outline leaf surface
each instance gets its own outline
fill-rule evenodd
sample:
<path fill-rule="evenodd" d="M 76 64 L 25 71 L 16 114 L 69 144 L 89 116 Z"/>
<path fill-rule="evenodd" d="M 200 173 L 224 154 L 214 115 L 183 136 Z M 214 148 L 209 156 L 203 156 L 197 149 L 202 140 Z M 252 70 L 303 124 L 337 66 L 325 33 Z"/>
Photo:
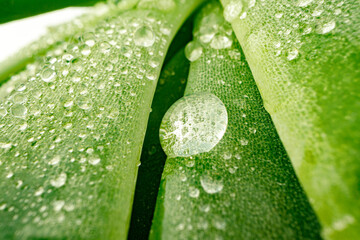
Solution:
<path fill-rule="evenodd" d="M 265 107 L 270 114 L 295 168 L 297 174 L 323 226 L 323 236 L 328 239 L 358 239 L 360 235 L 360 187 L 360 166 L 359 162 L 360 150 L 360 99 L 359 95 L 360 85 L 360 2 L 356 0 L 345 1 L 322 1 L 318 0 L 306 1 L 302 0 L 289 2 L 285 0 L 278 1 L 259 1 L 252 7 L 242 9 L 248 14 L 242 19 L 237 15 L 232 21 L 232 25 L 242 46 L 263 98 Z M 250 1 L 236 1 L 222 0 L 225 9 L 238 4 L 245 4 Z M 231 18 L 230 11 L 223 13 Z"/>
<path fill-rule="evenodd" d="M 222 10 L 217 4 L 211 3 L 202 9 L 194 29 L 195 44 L 207 39 L 207 34 L 217 28 L 209 44 L 202 43 L 203 52 L 200 57 L 191 64 L 185 96 L 199 96 L 205 92 L 214 94 L 222 101 L 226 108 L 228 116 L 228 123 L 225 135 L 215 147 L 208 152 L 186 157 L 173 157 L 167 159 L 160 187 L 150 239 L 320 239 L 320 227 L 303 191 L 298 182 L 290 162 L 268 114 L 263 107 L 261 98 L 247 63 L 236 39 L 232 33 L 231 28 L 222 17 Z M 210 111 L 214 106 L 210 104 L 205 111 Z M 187 108 L 194 107 L 188 100 Z M 232 41 L 232 45 L 228 48 L 228 41 Z M 200 118 L 199 123 L 207 120 Z M 190 111 L 184 117 L 188 116 Z"/>
<path fill-rule="evenodd" d="M 138 8 L 122 12 L 116 12 L 83 31 L 82 37 L 76 42 L 62 42 L 55 51 L 62 54 L 48 57 L 45 64 L 40 63 L 33 71 L 29 67 L 11 92 L 2 97 L 0 105 L 0 196 L 0 239 L 66 238 L 73 239 L 125 239 L 127 235 L 139 160 L 151 103 L 162 64 L 171 40 L 182 23 L 202 1 L 178 1 L 169 12 L 154 9 Z"/>

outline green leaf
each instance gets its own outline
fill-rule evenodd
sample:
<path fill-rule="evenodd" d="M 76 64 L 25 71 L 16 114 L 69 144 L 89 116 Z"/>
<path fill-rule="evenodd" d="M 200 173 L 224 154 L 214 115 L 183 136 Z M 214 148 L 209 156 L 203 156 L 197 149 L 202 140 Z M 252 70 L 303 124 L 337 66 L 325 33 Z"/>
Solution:
<path fill-rule="evenodd" d="M 192 60 L 187 86 L 185 92 L 185 108 L 178 111 L 184 111 L 180 118 L 169 119 L 165 116 L 162 125 L 162 133 L 173 126 L 186 126 L 194 131 L 196 135 L 210 140 L 219 124 L 216 119 L 224 118 L 224 114 L 220 115 L 214 110 L 221 110 L 210 93 L 219 98 L 226 107 L 228 122 L 225 134 L 218 144 L 210 151 L 185 157 L 171 157 L 167 159 L 161 183 L 150 239 L 296 239 L 320 239 L 320 227 L 303 191 L 298 182 L 293 169 L 269 116 L 266 112 L 249 68 L 229 25 L 225 23 L 219 5 L 212 3 L 202 9 L 194 31 L 195 41 L 187 47 L 187 54 Z M 173 134 L 181 135 L 170 144 L 162 143 L 164 149 L 173 149 L 172 153 L 180 152 L 186 141 L 186 134 L 192 134 L 189 129 L 174 128 Z M 204 147 L 194 141 L 189 147 L 188 151 L 195 151 Z M 215 114 L 211 127 L 203 127 L 208 121 L 208 112 Z M 179 113 L 171 109 L 175 115 Z M 206 109 L 201 110 L 198 105 Z M 180 146 L 177 150 L 173 146 Z M 203 49 L 202 55 L 199 46 Z"/>
<path fill-rule="evenodd" d="M 359 198 L 360 166 L 359 162 L 360 150 L 360 83 L 360 41 L 359 37 L 360 21 L 360 2 L 356 0 L 345 1 L 322 1 L 318 0 L 306 1 L 302 0 L 290 2 L 285 0 L 258 2 L 252 9 L 246 5 L 240 13 L 247 12 L 247 16 L 241 20 L 239 16 L 231 17 L 231 11 L 224 11 L 228 19 L 232 21 L 232 25 L 242 46 L 263 98 L 266 109 L 270 114 L 295 168 L 297 174 L 323 226 L 323 236 L 328 239 L 360 239 L 360 205 Z M 225 8 L 232 9 L 234 5 L 248 3 L 240 0 L 222 0 Z"/>
<path fill-rule="evenodd" d="M 154 9 L 136 9 L 110 14 L 91 28 L 86 28 L 79 41 L 59 43 L 45 64 L 35 64 L 34 70 L 30 67 L 19 75 L 20 79 L 13 90 L 3 97 L 4 101 L 0 103 L 0 190 L 0 239 L 66 238 L 77 239 L 126 239 L 129 223 L 138 165 L 152 98 L 162 63 L 171 40 L 180 26 L 201 1 L 176 1 L 176 5 L 169 11 L 162 11 Z"/>
<path fill-rule="evenodd" d="M 46 0 L 0 0 L 0 24 L 10 21 L 22 18 L 32 16 L 38 14 L 63 8 L 73 6 L 91 6 L 100 1 L 98 0 L 50 0 L 52 1 Z"/>

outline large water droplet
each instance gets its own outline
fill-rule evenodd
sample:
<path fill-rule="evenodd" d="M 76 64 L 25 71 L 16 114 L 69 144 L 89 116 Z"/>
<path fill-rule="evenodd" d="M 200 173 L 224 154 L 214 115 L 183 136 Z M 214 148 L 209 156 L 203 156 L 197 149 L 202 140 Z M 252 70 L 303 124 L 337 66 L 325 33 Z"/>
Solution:
<path fill-rule="evenodd" d="M 182 98 L 172 105 L 163 118 L 160 130 L 160 138 L 161 144 L 165 152 L 169 157 L 184 156 L 189 156 L 209 151 L 217 145 L 223 136 L 226 130 L 228 121 L 228 117 L 226 109 L 222 101 L 213 94 L 209 93 L 196 93 Z"/>
<path fill-rule="evenodd" d="M 142 26 L 135 31 L 134 36 L 134 44 L 138 46 L 149 47 L 153 45 L 155 41 L 155 35 L 152 30 L 152 29 L 146 26 Z"/>
<path fill-rule="evenodd" d="M 200 58 L 203 52 L 203 49 L 201 45 L 196 42 L 192 41 L 193 42 L 188 43 L 185 48 L 185 55 L 188 60 L 192 62 L 195 61 Z"/>
<path fill-rule="evenodd" d="M 220 192 L 223 188 L 223 181 L 221 177 L 217 175 L 212 176 L 208 175 L 202 175 L 200 178 L 201 185 L 205 191 L 206 192 L 210 194 L 212 194 Z"/>

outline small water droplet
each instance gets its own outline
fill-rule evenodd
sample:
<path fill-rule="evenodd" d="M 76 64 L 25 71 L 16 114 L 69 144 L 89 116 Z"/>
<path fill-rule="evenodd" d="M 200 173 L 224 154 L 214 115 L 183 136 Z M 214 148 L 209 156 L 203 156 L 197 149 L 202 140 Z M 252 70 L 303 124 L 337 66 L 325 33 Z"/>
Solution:
<path fill-rule="evenodd" d="M 62 211 L 61 210 L 65 204 L 65 201 L 63 200 L 55 200 L 57 201 L 53 201 L 53 207 L 56 212 Z"/>
<path fill-rule="evenodd" d="M 206 192 L 210 194 L 214 194 L 220 192 L 223 188 L 223 181 L 220 175 L 202 175 L 200 178 L 201 185 L 205 191 Z"/>
<path fill-rule="evenodd" d="M 48 67 L 44 67 L 40 74 L 41 79 L 46 82 L 51 82 L 55 80 L 56 72 L 52 68 Z"/>
<path fill-rule="evenodd" d="M 12 178 L 14 174 L 13 172 L 9 172 L 6 176 L 6 178 Z"/>
<path fill-rule="evenodd" d="M 7 114 L 7 110 L 5 108 L 1 107 L 0 108 L 0 117 L 5 117 Z"/>
<path fill-rule="evenodd" d="M 200 193 L 199 189 L 198 189 L 194 187 L 190 186 L 189 189 L 189 196 L 192 198 L 198 198 L 200 194 Z"/>
<path fill-rule="evenodd" d="M 86 110 L 88 110 L 92 108 L 92 103 L 91 99 L 89 99 L 85 97 L 79 97 L 77 100 L 77 104 L 79 108 Z"/>
<path fill-rule="evenodd" d="M 193 42 L 188 43 L 185 48 L 185 55 L 188 60 L 192 62 L 198 60 L 201 56 L 203 53 L 203 49 L 201 45 L 196 42 L 192 41 Z"/>
<path fill-rule="evenodd" d="M 299 53 L 297 49 L 293 49 L 291 50 L 287 53 L 287 59 L 290 61 L 295 60 L 297 57 L 298 59 Z"/>
<path fill-rule="evenodd" d="M 302 7 L 306 7 L 311 4 L 314 0 L 298 0 L 297 5 L 297 6 Z"/>
<path fill-rule="evenodd" d="M 35 191 L 34 195 L 37 196 L 39 196 L 43 194 L 44 193 L 44 189 L 45 188 L 41 187 L 39 189 Z"/>
<path fill-rule="evenodd" d="M 15 94 L 12 98 L 13 102 L 16 104 L 22 104 L 26 102 L 27 101 L 27 97 L 23 94 Z"/>
<path fill-rule="evenodd" d="M 218 35 L 215 35 L 210 44 L 211 47 L 215 49 L 221 49 L 230 48 L 232 46 L 232 42 L 234 42 L 230 38 L 221 34 L 216 34 Z"/>
<path fill-rule="evenodd" d="M 100 50 L 100 52 L 104 53 L 102 54 L 107 54 L 109 53 L 111 49 L 111 45 L 107 42 L 101 42 L 99 46 Z"/>
<path fill-rule="evenodd" d="M 61 173 L 60 175 L 55 178 L 51 180 L 50 179 L 50 184 L 55 187 L 58 188 L 62 187 L 66 183 L 67 177 L 66 173 Z"/>
<path fill-rule="evenodd" d="M 336 26 L 336 25 L 335 21 L 331 21 L 324 24 L 320 25 L 317 26 L 316 31 L 319 34 L 324 34 L 328 33 L 333 30 Z"/>
<path fill-rule="evenodd" d="M 86 32 L 88 33 L 85 33 L 82 35 L 82 39 L 84 43 L 90 47 L 93 47 L 95 44 L 96 43 L 95 40 L 96 37 L 95 37 L 94 33 L 90 32 Z"/>
<path fill-rule="evenodd" d="M 88 44 L 84 44 L 80 46 L 79 49 L 82 55 L 87 56 L 91 54 L 91 50 L 90 46 L 86 45 Z"/>
<path fill-rule="evenodd" d="M 20 118 L 24 118 L 26 116 L 27 112 L 27 108 L 24 106 L 20 104 L 16 104 L 12 106 L 10 112 L 11 110 L 11 114 L 15 117 Z"/>
<path fill-rule="evenodd" d="M 284 14 L 280 12 L 275 14 L 275 18 L 279 19 L 282 18 L 283 15 Z"/>
<path fill-rule="evenodd" d="M 160 138 L 161 144 L 165 152 L 169 157 L 184 156 L 189 156 L 209 151 L 217 145 L 225 133 L 228 121 L 228 117 L 226 109 L 221 100 L 211 93 L 196 93 L 182 98 L 172 105 L 165 115 L 162 121 L 160 131 Z"/>
<path fill-rule="evenodd" d="M 6 210 L 5 209 L 7 206 L 7 204 L 5 203 L 1 203 L 0 206 L 0 211 Z"/>
<path fill-rule="evenodd" d="M 52 158 L 48 163 L 50 165 L 57 165 L 60 161 L 61 160 L 60 156 L 56 156 Z"/>
<path fill-rule="evenodd" d="M 93 158 L 92 156 L 89 160 L 89 163 L 92 165 L 96 165 L 100 163 L 101 159 L 99 157 L 95 156 Z"/>
<path fill-rule="evenodd" d="M 135 45 L 145 47 L 149 47 L 153 45 L 155 41 L 155 35 L 151 28 L 150 28 L 146 26 L 142 26 L 135 31 L 134 36 L 134 41 Z"/>
<path fill-rule="evenodd" d="M 248 145 L 249 141 L 246 139 L 241 139 L 240 142 L 242 146 L 244 146 Z"/>

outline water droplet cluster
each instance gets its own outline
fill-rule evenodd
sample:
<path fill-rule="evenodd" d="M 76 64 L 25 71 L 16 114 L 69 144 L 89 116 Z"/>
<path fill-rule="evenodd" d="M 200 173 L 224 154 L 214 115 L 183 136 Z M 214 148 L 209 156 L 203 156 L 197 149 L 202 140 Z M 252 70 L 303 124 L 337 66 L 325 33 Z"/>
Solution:
<path fill-rule="evenodd" d="M 250 9 L 254 7 L 256 3 L 256 0 L 230 0 L 229 2 L 225 4 L 224 9 L 224 17 L 226 21 L 231 22 L 237 19 L 245 19 L 249 10 Z"/>
<path fill-rule="evenodd" d="M 232 34 L 232 29 L 230 25 L 225 22 L 224 18 L 219 15 L 222 10 L 219 6 L 215 9 L 211 9 L 214 13 L 205 17 L 197 19 L 198 25 L 197 23 L 193 33 L 195 39 L 186 45 L 185 54 L 189 61 L 193 62 L 200 58 L 203 53 L 203 48 L 207 48 L 210 47 L 217 50 L 226 49 L 230 48 L 232 45 L 234 40 Z M 209 9 L 207 5 L 204 7 Z"/>
<path fill-rule="evenodd" d="M 245 21 L 250 24 L 253 22 L 261 22 L 262 26 L 269 24 L 277 36 L 273 41 L 273 45 L 269 47 L 275 56 L 280 56 L 291 62 L 296 60 L 302 56 L 302 49 L 304 44 L 309 35 L 318 35 L 337 34 L 336 26 L 339 24 L 350 24 L 351 17 L 348 9 L 349 5 L 342 1 L 306 0 L 299 0 L 291 2 L 285 1 L 269 2 L 263 1 L 259 1 L 255 5 L 255 1 L 233 0 L 228 1 L 224 1 L 224 16 L 226 20 L 232 22 L 236 20 Z M 262 9 L 267 9 L 270 11 L 265 16 L 271 16 L 271 18 L 266 17 L 258 12 Z M 259 26 L 254 26 L 249 27 L 255 31 Z M 261 40 L 253 38 L 251 41 L 261 41 Z M 255 21 L 251 20 L 255 18 L 262 18 Z M 306 58 L 312 58 L 309 54 Z M 340 18 L 343 21 L 340 23 Z M 248 16 L 243 17 L 244 14 Z"/>
<path fill-rule="evenodd" d="M 133 179 L 146 121 L 138 123 L 147 118 L 153 93 L 165 53 L 169 44 L 173 26 L 167 22 L 163 13 L 142 9 L 133 18 L 133 12 L 115 13 L 112 17 L 100 18 L 90 27 L 78 20 L 74 22 L 85 27 L 78 28 L 74 38 L 67 41 L 58 41 L 49 50 L 44 57 L 28 65 L 25 70 L 14 76 L 0 88 L 0 188 L 2 192 L 0 196 L 0 206 L 1 224 L 6 224 L 7 229 L 27 238 L 47 236 L 58 238 L 71 238 L 75 236 L 81 238 L 105 236 L 107 231 L 99 221 L 104 212 L 117 212 L 116 217 L 128 215 L 128 209 L 119 213 L 119 199 L 132 199 L 131 195 L 120 196 L 118 192 L 126 192 L 134 187 L 127 179 Z M 106 216 L 104 221 L 115 221 L 111 214 Z"/>

